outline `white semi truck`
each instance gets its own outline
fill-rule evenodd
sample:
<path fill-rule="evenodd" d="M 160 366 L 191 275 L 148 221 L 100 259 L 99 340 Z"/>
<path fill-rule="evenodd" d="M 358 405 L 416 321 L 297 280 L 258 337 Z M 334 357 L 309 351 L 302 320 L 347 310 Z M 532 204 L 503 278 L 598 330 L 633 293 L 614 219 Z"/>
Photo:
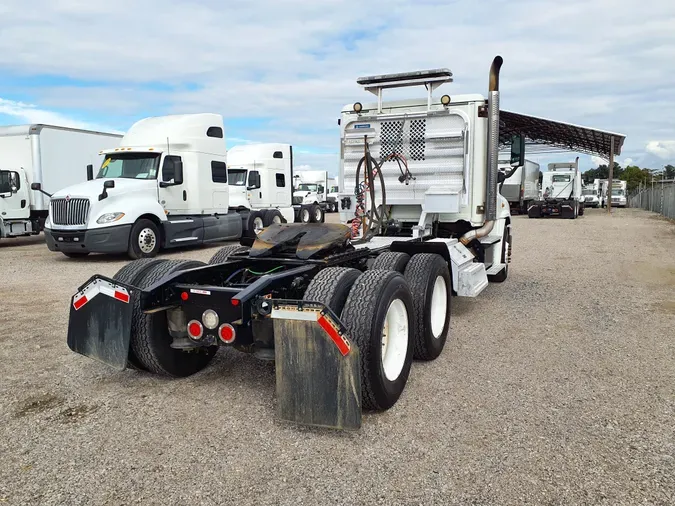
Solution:
<path fill-rule="evenodd" d="M 627 181 L 620 180 L 616 180 L 612 182 L 612 187 L 610 201 L 612 207 L 627 207 L 627 198 L 626 194 L 627 190 Z"/>
<path fill-rule="evenodd" d="M 33 183 L 41 183 L 46 192 L 53 192 L 74 184 L 86 181 L 92 170 L 87 167 L 100 164 L 100 150 L 113 144 L 117 144 L 122 135 L 111 133 L 83 130 L 43 124 L 24 125 L 0 127 L 0 239 L 39 234 L 43 230 L 49 207 L 49 195 L 30 190 Z"/>
<path fill-rule="evenodd" d="M 539 164 L 526 159 L 524 165 L 515 168 L 511 167 L 509 162 L 500 162 L 500 172 L 504 173 L 505 179 L 501 185 L 500 191 L 501 195 L 505 197 L 510 204 L 512 212 L 516 211 L 520 214 L 526 214 L 529 206 L 532 202 L 538 200 L 539 196 L 539 180 L 541 171 Z"/>
<path fill-rule="evenodd" d="M 582 189 L 582 193 L 584 200 L 584 207 L 588 207 L 597 208 L 601 206 L 601 190 L 598 179 L 595 179 L 593 183 L 585 184 Z"/>
<path fill-rule="evenodd" d="M 94 252 L 116 254 L 127 253 L 131 258 L 154 257 L 160 249 L 241 238 L 243 229 L 241 214 L 229 208 L 230 197 L 227 178 L 226 153 L 222 115 L 206 113 L 145 118 L 135 123 L 123 137 L 118 147 L 101 151 L 104 159 L 94 179 L 77 185 L 66 187 L 52 194 L 45 232 L 48 248 L 73 258 Z"/>
<path fill-rule="evenodd" d="M 230 197 L 229 208 L 242 216 L 243 233 L 254 238 L 263 228 L 275 223 L 293 222 L 295 217 L 291 203 L 292 193 L 292 167 L 293 153 L 291 145 L 278 143 L 259 143 L 232 147 L 227 153 L 229 193 Z"/>
<path fill-rule="evenodd" d="M 579 216 L 584 214 L 584 202 L 582 192 L 582 180 L 577 157 L 575 162 L 548 163 L 548 171 L 543 173 L 542 184 L 543 198 L 532 203 L 528 209 L 528 218 L 537 218 L 547 216 L 554 216 L 564 218 L 575 219 Z"/>
<path fill-rule="evenodd" d="M 313 222 L 314 223 L 323 222 L 325 218 L 324 215 L 328 207 L 328 171 L 309 171 L 299 171 L 294 175 L 295 179 L 295 188 L 293 194 L 293 205 L 295 209 L 297 220 L 303 223 Z"/>
<path fill-rule="evenodd" d="M 329 180 L 329 184 L 327 198 L 327 207 L 326 211 L 331 213 L 339 211 L 338 199 L 339 191 L 339 187 L 338 178 L 333 178 Z"/>

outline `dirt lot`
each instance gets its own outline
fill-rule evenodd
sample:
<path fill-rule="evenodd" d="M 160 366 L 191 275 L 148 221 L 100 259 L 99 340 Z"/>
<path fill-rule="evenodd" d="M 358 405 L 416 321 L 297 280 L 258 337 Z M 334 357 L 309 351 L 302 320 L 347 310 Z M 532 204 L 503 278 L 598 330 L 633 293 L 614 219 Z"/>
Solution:
<path fill-rule="evenodd" d="M 533 220 L 514 216 L 514 255 L 508 281 L 491 286 L 476 300 L 453 299 L 452 337 L 438 361 L 414 364 L 407 388 L 398 404 L 384 414 L 366 414 L 360 433 L 342 433 L 294 427 L 275 420 L 273 367 L 232 350 L 221 350 L 210 368 L 189 379 L 168 380 L 130 371 L 119 373 L 70 351 L 65 344 L 69 297 L 93 273 L 112 275 L 126 262 L 94 255 L 78 262 L 49 252 L 40 238 L 0 242 L 0 504 L 252 504 L 318 505 L 323 504 L 675 504 L 675 226 L 644 211 L 621 208 L 609 219 L 601 210 L 589 210 L 580 220 Z M 217 247 L 168 254 L 172 258 L 209 259 Z"/>

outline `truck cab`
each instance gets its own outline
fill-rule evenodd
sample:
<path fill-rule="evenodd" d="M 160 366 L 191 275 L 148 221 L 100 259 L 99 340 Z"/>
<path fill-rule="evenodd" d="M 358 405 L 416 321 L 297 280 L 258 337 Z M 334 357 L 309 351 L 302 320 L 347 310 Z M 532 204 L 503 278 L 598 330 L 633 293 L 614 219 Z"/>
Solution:
<path fill-rule="evenodd" d="M 0 238 L 21 236 L 33 234 L 35 230 L 39 230 L 38 226 L 30 221 L 31 214 L 30 205 L 30 188 L 25 170 L 21 168 L 9 170 L 0 170 Z"/>
<path fill-rule="evenodd" d="M 612 183 L 611 198 L 611 207 L 626 207 L 627 203 L 626 191 L 627 185 L 627 181 L 616 181 Z"/>
<path fill-rule="evenodd" d="M 91 169 L 86 182 L 65 188 L 52 195 L 45 232 L 48 248 L 71 257 L 83 256 L 92 252 L 109 253 L 127 253 L 131 258 L 152 257 L 161 249 L 215 241 L 236 239 L 241 236 L 241 217 L 236 213 L 229 213 L 229 192 L 222 115 L 205 113 L 146 118 L 134 124 L 121 140 L 120 146 L 100 152 L 105 157 L 95 176 Z"/>
<path fill-rule="evenodd" d="M 326 212 L 338 212 L 339 210 L 338 200 L 339 188 L 337 178 L 333 178 L 333 179 L 329 181 L 330 186 L 329 186 L 327 194 L 327 205 Z"/>

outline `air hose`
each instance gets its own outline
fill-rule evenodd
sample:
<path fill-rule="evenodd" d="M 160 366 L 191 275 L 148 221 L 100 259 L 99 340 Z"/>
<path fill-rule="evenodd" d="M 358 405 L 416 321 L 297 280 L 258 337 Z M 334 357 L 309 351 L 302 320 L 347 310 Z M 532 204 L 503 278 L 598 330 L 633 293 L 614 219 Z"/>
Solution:
<path fill-rule="evenodd" d="M 382 164 L 377 162 L 371 154 L 367 140 L 365 138 L 365 143 L 364 156 L 358 161 L 355 178 L 355 193 L 356 201 L 355 216 L 352 222 L 352 237 L 357 237 L 359 229 L 363 228 L 363 234 L 361 238 L 353 242 L 355 244 L 368 241 L 375 235 L 381 233 L 383 225 L 387 222 L 386 209 L 386 191 L 384 179 L 381 168 Z M 380 216 L 375 197 L 375 188 L 374 181 L 377 176 L 380 183 L 382 195 L 382 216 Z M 370 211 L 366 210 L 365 197 L 367 192 L 370 196 Z M 361 181 L 361 170 L 364 169 L 365 175 L 365 181 Z"/>

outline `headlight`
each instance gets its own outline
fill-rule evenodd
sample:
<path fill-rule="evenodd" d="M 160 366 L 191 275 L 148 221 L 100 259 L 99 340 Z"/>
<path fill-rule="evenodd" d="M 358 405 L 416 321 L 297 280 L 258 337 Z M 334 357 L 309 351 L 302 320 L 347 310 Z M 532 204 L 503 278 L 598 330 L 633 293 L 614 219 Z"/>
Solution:
<path fill-rule="evenodd" d="M 126 215 L 124 214 L 126 213 L 118 212 L 116 213 L 107 213 L 102 215 L 97 219 L 97 223 L 100 224 L 109 223 L 114 222 L 119 220 Z"/>
<path fill-rule="evenodd" d="M 50 216 L 49 213 L 45 220 L 44 227 L 48 228 L 52 225 L 51 224 Z"/>

